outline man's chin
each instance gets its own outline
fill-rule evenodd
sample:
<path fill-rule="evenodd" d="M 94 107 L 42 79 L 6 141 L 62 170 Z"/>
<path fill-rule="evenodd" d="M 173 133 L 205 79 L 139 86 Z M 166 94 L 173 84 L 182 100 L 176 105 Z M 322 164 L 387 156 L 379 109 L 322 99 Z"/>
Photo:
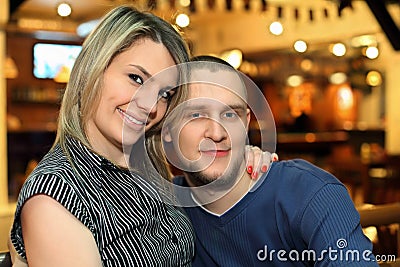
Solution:
<path fill-rule="evenodd" d="M 235 181 L 236 180 L 231 177 L 227 176 L 226 173 L 220 172 L 215 172 L 215 171 L 211 173 L 204 171 L 201 172 L 189 173 L 189 178 L 195 187 L 196 186 L 207 186 L 209 190 L 212 189 L 217 191 L 224 190 L 228 189 L 234 185 Z"/>
<path fill-rule="evenodd" d="M 209 183 L 215 182 L 216 181 L 222 178 L 223 178 L 224 174 L 223 172 L 211 172 L 203 171 L 199 173 L 203 176 L 205 180 Z"/>

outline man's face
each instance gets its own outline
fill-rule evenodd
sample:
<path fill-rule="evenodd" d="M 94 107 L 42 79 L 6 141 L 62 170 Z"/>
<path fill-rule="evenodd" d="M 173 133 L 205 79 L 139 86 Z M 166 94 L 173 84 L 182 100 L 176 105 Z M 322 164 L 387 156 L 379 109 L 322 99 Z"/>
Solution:
<path fill-rule="evenodd" d="M 242 98 L 244 89 L 239 90 L 241 84 L 236 73 L 230 74 L 225 71 L 211 72 L 206 76 L 213 75 L 225 75 L 227 79 L 222 83 L 224 87 L 215 83 L 196 82 L 189 85 L 189 100 L 175 110 L 180 115 L 170 125 L 167 136 L 164 140 L 171 141 L 178 158 L 180 166 L 176 166 L 184 170 L 193 186 L 200 186 L 218 180 L 216 183 L 225 184 L 231 183 L 232 179 L 237 177 L 244 162 L 244 148 L 247 138 L 247 131 L 250 115 L 246 102 Z M 231 83 L 230 89 L 225 88 Z"/>

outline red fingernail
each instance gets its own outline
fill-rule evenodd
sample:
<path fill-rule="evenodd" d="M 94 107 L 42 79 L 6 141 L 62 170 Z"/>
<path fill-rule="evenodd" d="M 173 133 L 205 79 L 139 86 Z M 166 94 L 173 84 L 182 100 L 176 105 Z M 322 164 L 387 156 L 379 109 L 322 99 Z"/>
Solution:
<path fill-rule="evenodd" d="M 252 173 L 252 178 L 254 179 L 258 177 L 258 173 L 257 172 L 253 172 L 255 173 Z"/>
<path fill-rule="evenodd" d="M 251 174 L 253 169 L 252 166 L 248 166 L 247 168 L 247 172 L 250 174 Z"/>
<path fill-rule="evenodd" d="M 267 166 L 263 165 L 265 166 L 262 166 L 262 172 L 266 172 L 267 170 Z"/>

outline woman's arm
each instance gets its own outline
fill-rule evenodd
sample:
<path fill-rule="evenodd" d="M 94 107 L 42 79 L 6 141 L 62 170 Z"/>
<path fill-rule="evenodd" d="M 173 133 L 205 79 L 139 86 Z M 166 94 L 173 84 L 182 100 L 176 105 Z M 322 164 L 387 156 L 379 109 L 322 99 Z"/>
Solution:
<path fill-rule="evenodd" d="M 56 266 L 60 267 L 67 266 L 102 266 L 99 252 L 92 234 L 84 225 L 59 203 L 53 199 L 45 195 L 36 195 L 28 200 L 24 205 L 22 209 L 21 216 L 22 229 L 27 258 L 28 263 L 30 267 L 41 266 L 41 267 L 52 266 Z"/>

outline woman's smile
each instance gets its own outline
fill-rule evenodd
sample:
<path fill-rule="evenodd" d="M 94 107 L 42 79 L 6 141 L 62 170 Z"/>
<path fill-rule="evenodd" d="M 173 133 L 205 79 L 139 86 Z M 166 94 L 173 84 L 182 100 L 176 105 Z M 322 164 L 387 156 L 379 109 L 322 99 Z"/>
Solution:
<path fill-rule="evenodd" d="M 134 128 L 136 130 L 142 130 L 145 125 L 146 125 L 146 120 L 148 119 L 138 119 L 133 115 L 128 114 L 126 111 L 121 109 L 122 108 L 117 108 L 117 109 L 123 120 L 130 128 Z"/>

